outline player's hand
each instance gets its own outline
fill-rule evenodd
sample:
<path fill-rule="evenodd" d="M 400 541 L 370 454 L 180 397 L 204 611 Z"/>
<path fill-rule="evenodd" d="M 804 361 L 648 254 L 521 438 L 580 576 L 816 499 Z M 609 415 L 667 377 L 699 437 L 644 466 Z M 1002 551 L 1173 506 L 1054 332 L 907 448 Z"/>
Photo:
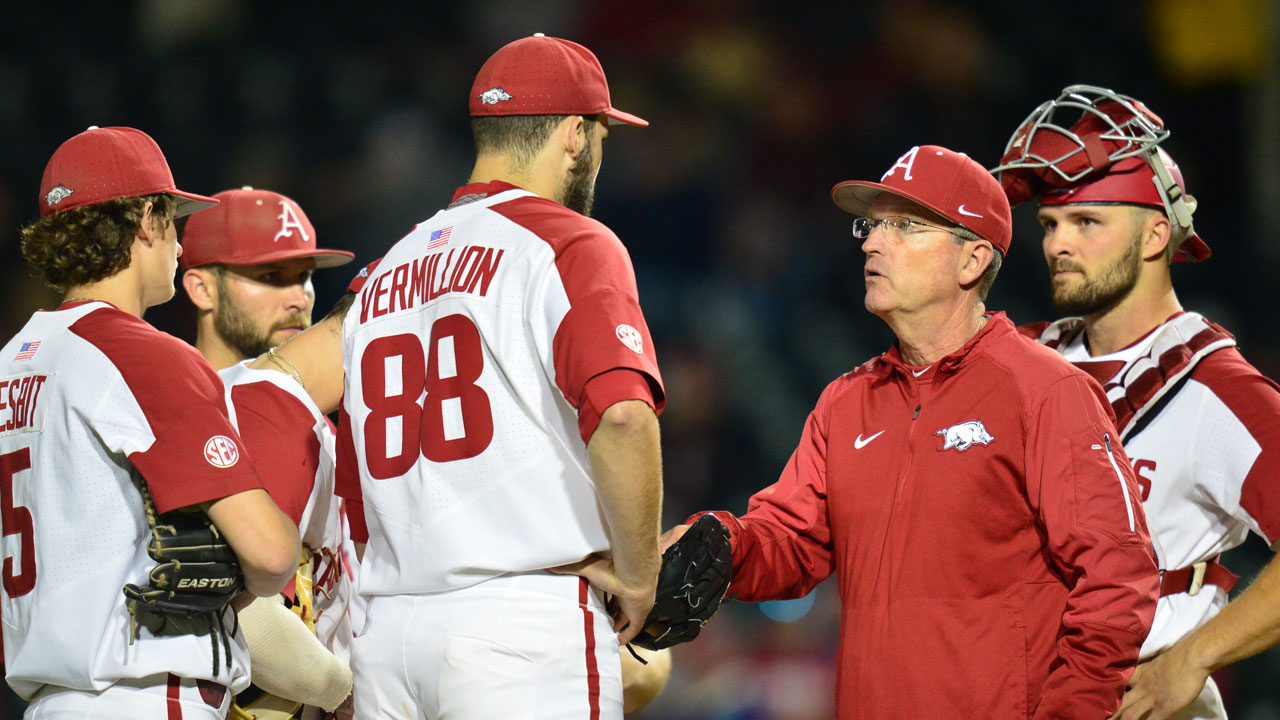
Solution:
<path fill-rule="evenodd" d="M 606 593 L 606 609 L 611 617 L 613 630 L 618 633 L 619 644 L 626 645 L 638 634 L 654 602 L 656 588 L 657 572 L 647 573 L 645 580 L 628 582 L 619 574 L 611 558 L 593 555 L 581 561 L 551 569 L 552 573 L 577 575 L 584 578 L 594 587 Z"/>
<path fill-rule="evenodd" d="M 690 526 L 687 524 L 681 524 L 673 527 L 662 534 L 659 538 L 659 552 L 663 553 L 686 533 Z"/>
<path fill-rule="evenodd" d="M 1204 687 L 1210 671 L 1197 667 L 1183 652 L 1184 648 L 1176 645 L 1151 660 L 1138 665 L 1127 686 L 1120 709 L 1110 720 L 1167 720 L 1194 702 Z"/>

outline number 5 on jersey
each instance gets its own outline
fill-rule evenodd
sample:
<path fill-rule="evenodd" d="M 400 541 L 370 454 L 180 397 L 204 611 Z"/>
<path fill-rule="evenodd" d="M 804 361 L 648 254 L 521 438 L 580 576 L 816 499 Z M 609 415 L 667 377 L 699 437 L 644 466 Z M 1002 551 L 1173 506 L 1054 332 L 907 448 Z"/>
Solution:
<path fill-rule="evenodd" d="M 0 455 L 0 523 L 3 527 L 3 536 L 18 534 L 19 538 L 22 573 L 14 574 L 14 557 L 5 557 L 3 561 L 3 587 L 10 598 L 20 597 L 34 589 L 36 577 L 36 566 L 34 546 L 34 522 L 30 509 L 13 503 L 13 485 L 15 473 L 31 469 L 30 448 L 21 448 L 15 451 Z"/>
<path fill-rule="evenodd" d="M 368 344 L 360 361 L 363 401 L 369 412 L 364 423 L 366 461 L 371 476 L 379 480 L 403 476 L 417 463 L 420 454 L 432 462 L 441 463 L 474 457 L 485 450 L 493 438 L 492 410 L 487 393 L 476 384 L 485 365 L 479 330 L 468 316 L 456 314 L 440 318 L 431 327 L 424 365 L 424 350 L 418 335 L 409 333 L 379 337 Z M 401 442 L 388 447 L 388 434 L 398 424 Z"/>

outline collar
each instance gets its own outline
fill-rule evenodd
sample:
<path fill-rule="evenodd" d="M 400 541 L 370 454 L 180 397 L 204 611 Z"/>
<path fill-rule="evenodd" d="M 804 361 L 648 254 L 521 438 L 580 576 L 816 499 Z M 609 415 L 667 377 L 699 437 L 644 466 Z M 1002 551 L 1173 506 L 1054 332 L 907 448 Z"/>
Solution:
<path fill-rule="evenodd" d="M 490 195 L 514 189 L 523 189 L 515 185 L 499 180 L 466 184 L 456 189 L 449 207 L 453 207 L 482 199 Z"/>
<path fill-rule="evenodd" d="M 1017 332 L 1004 312 L 986 313 L 987 323 L 957 350 L 945 356 L 932 365 L 937 368 L 935 373 L 921 373 L 919 380 L 924 383 L 933 375 L 941 375 L 955 372 L 967 363 L 981 344 L 1004 335 Z M 881 356 L 888 364 L 904 375 L 915 379 L 913 368 L 902 360 L 897 342 Z"/>

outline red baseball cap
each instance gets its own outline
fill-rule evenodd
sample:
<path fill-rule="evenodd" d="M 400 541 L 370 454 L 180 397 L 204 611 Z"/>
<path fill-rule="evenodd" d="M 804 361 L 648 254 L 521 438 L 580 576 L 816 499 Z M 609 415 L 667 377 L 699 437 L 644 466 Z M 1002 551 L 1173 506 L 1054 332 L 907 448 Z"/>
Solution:
<path fill-rule="evenodd" d="M 471 117 L 530 115 L 606 115 L 612 124 L 623 123 L 648 127 L 648 121 L 612 107 L 608 85 L 600 62 L 589 49 L 578 43 L 539 34 L 510 43 L 493 54 L 480 69 L 471 89 L 469 108 Z"/>
<path fill-rule="evenodd" d="M 253 265 L 306 257 L 314 258 L 316 268 L 334 267 L 350 262 L 355 256 L 351 252 L 318 248 L 315 241 L 316 233 L 308 218 L 295 201 L 278 193 L 246 187 L 241 189 L 223 191 L 214 196 L 218 205 L 213 211 L 199 214 L 188 220 L 182 236 L 181 266 L 186 269 L 217 263 L 232 265 Z"/>
<path fill-rule="evenodd" d="M 1143 205 L 1167 214 L 1152 168 L 1143 156 L 1132 156 L 1110 165 L 1101 175 L 1066 188 L 1050 188 L 1037 200 L 1040 206 L 1054 206 L 1072 204 L 1106 204 L 1117 203 Z M 1198 262 L 1209 258 L 1213 252 L 1194 231 L 1179 245 L 1172 262 Z M 1163 165 L 1183 192 L 1183 196 L 1194 210 L 1194 199 L 1186 193 L 1186 186 L 1180 169 L 1167 152 L 1157 146 L 1157 153 Z"/>
<path fill-rule="evenodd" d="M 898 159 L 878 182 L 848 181 L 834 185 L 831 198 L 842 210 L 857 215 L 865 215 L 877 195 L 886 192 L 916 203 L 987 240 L 1003 253 L 1008 253 L 1012 237 L 1010 204 L 998 180 L 980 165 L 965 155 L 939 146 L 927 145 L 913 147 Z"/>
<path fill-rule="evenodd" d="M 218 203 L 213 198 L 177 190 L 167 161 L 155 141 L 143 131 L 125 127 L 101 128 L 94 126 L 64 142 L 54 153 L 46 166 L 42 180 L 39 201 L 40 215 L 48 216 L 114 199 L 164 193 L 171 196 L 177 201 L 176 217 L 181 217 L 212 207 Z"/>

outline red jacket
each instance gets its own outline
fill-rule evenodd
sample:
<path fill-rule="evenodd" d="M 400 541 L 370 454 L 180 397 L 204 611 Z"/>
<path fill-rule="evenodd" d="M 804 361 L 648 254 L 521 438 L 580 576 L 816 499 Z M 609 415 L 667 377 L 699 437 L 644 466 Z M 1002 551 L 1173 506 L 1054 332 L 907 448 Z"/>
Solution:
<path fill-rule="evenodd" d="M 809 417 L 799 446 L 776 483 L 754 495 L 743 518 L 719 512 L 733 536 L 735 572 L 730 594 L 748 602 L 799 597 L 835 571 L 843 604 L 837 680 L 837 716 L 843 720 L 900 718 L 914 720 L 1036 718 L 1101 720 L 1115 711 L 1154 615 L 1159 580 L 1135 478 L 1117 437 L 1111 412 L 1097 383 L 1052 351 L 1020 336 L 1001 312 L 959 350 L 916 377 L 894 349 L 829 384 Z"/>

